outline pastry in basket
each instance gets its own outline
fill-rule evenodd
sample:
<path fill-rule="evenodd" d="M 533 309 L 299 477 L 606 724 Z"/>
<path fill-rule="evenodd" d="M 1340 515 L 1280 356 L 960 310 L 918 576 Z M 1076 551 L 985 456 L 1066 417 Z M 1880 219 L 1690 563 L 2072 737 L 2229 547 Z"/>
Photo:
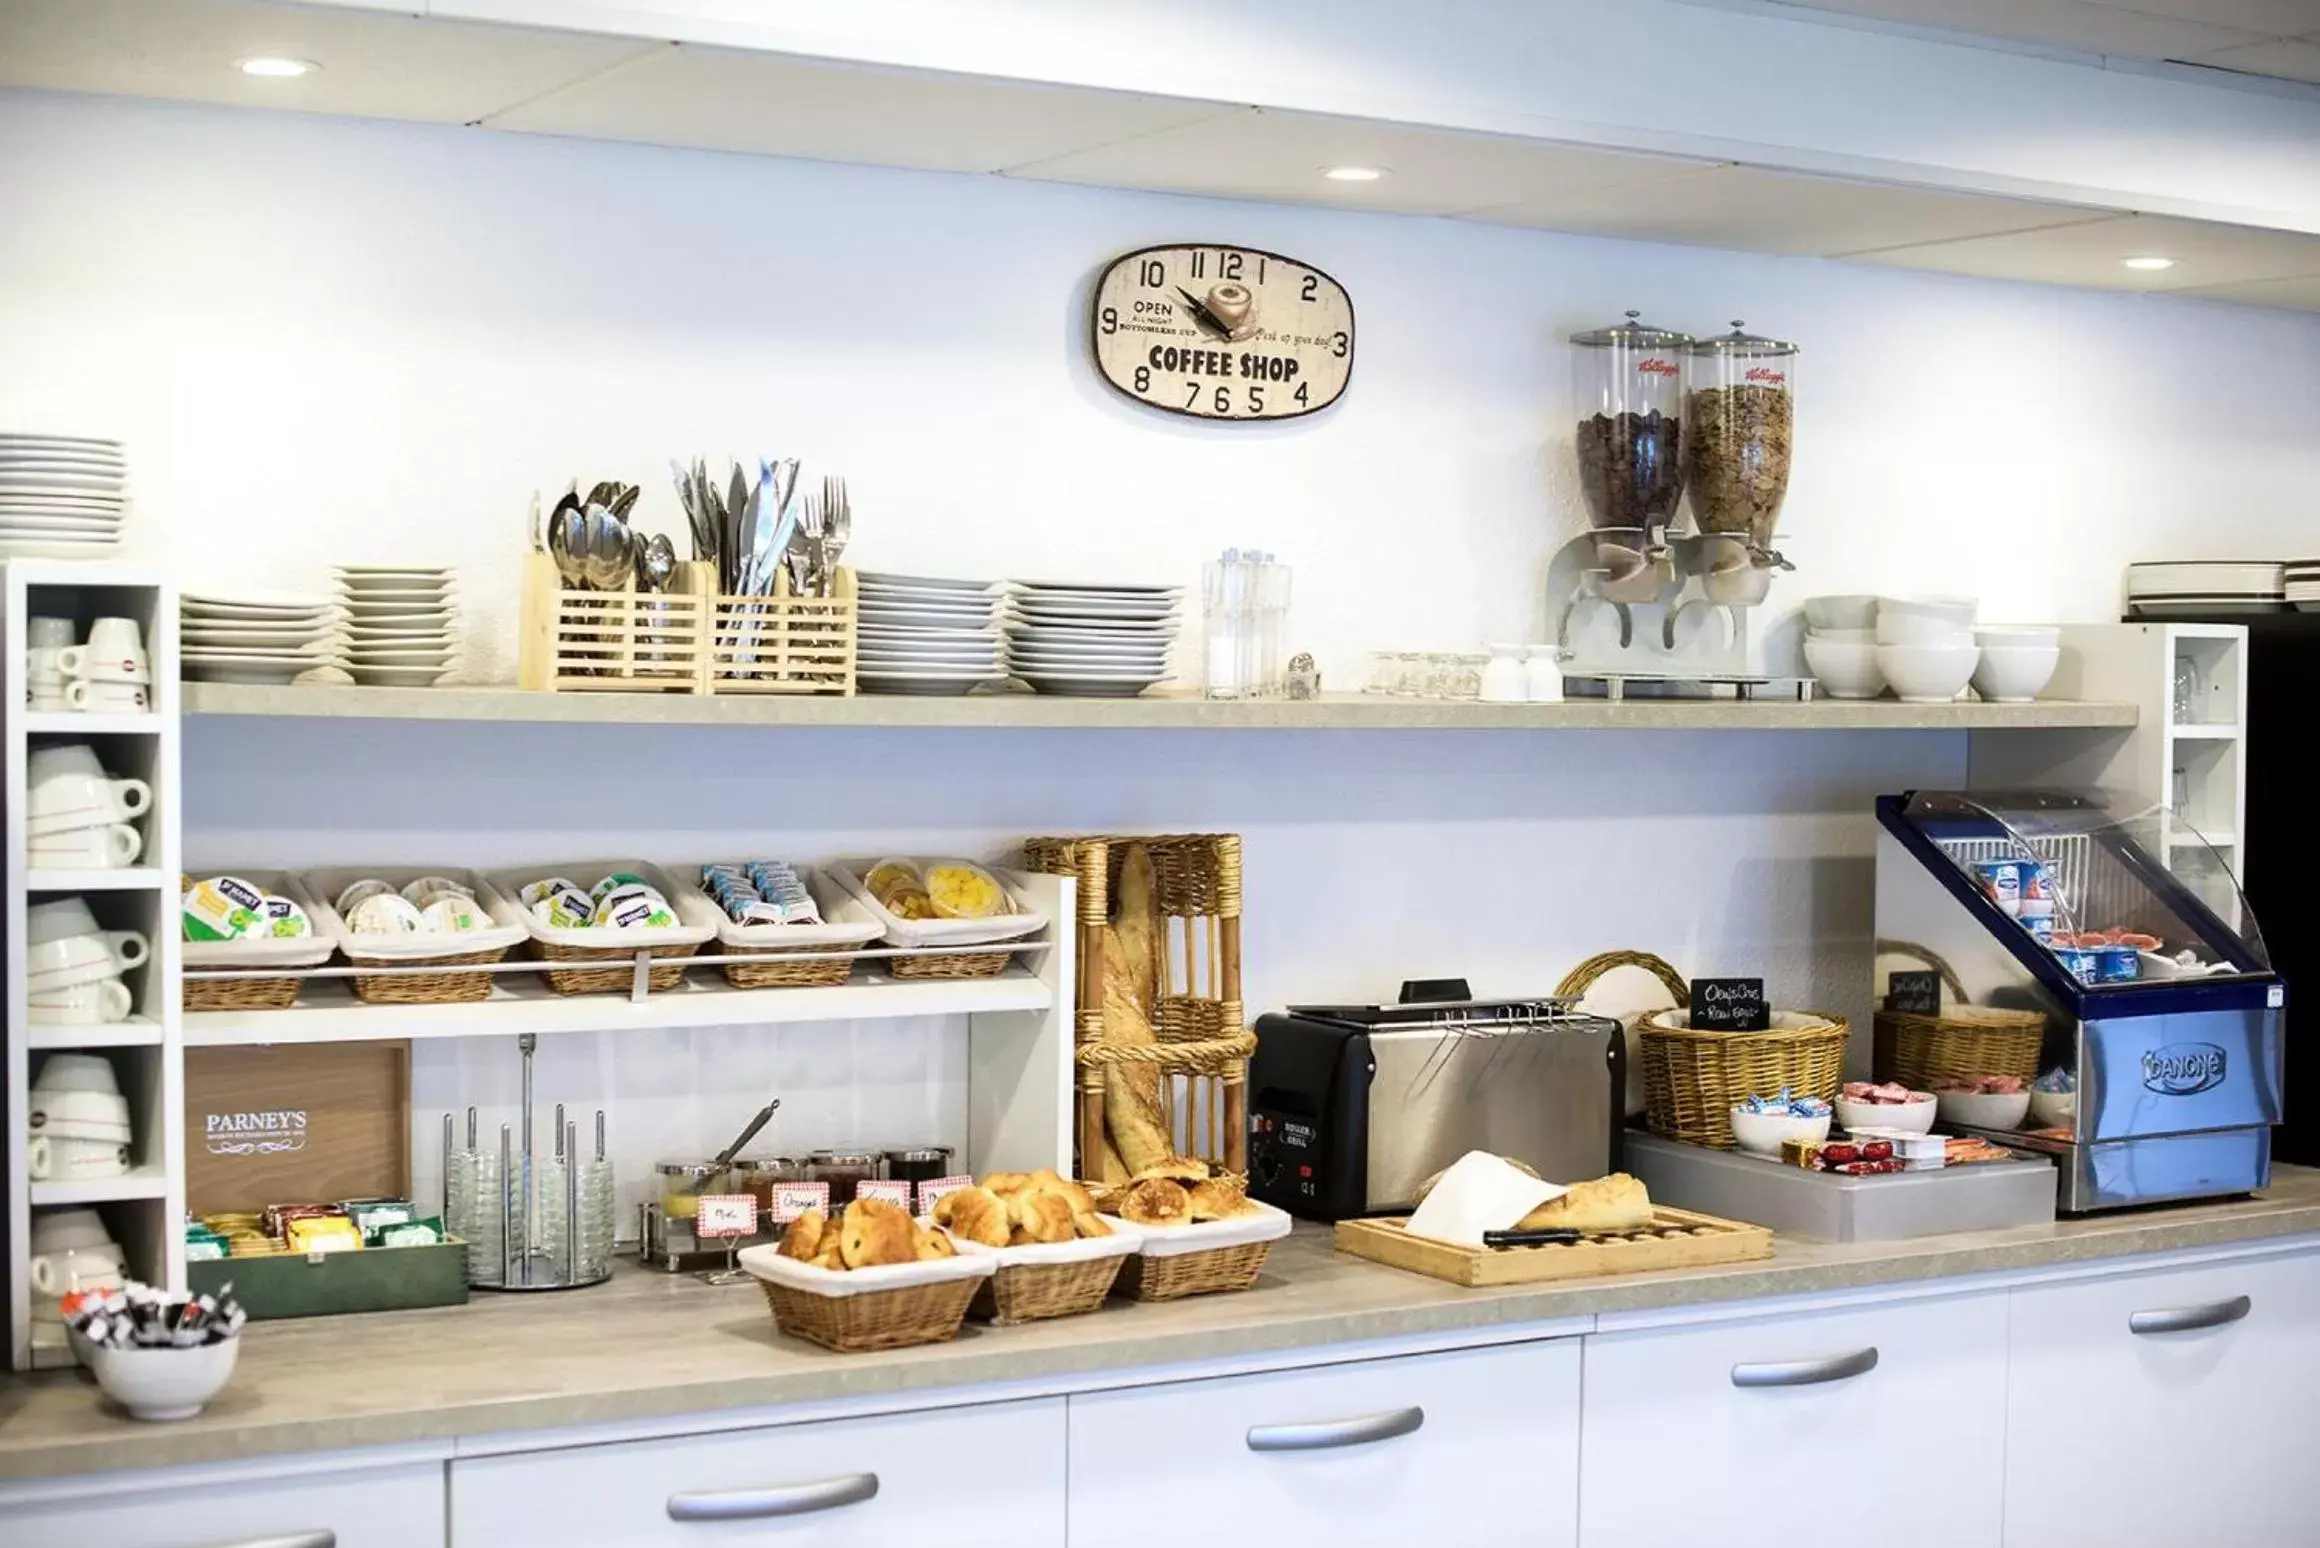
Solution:
<path fill-rule="evenodd" d="M 1218 1176 L 1194 1184 L 1189 1191 L 1189 1204 L 1191 1219 L 1196 1222 L 1230 1219 L 1252 1211 L 1253 1207 L 1247 1198 L 1245 1178 Z"/>
<path fill-rule="evenodd" d="M 1208 1180 L 1212 1171 L 1203 1161 L 1178 1155 L 1170 1155 L 1137 1171 L 1130 1180 L 1133 1184 L 1155 1179 L 1167 1179 L 1189 1185 Z"/>
<path fill-rule="evenodd" d="M 987 1187 L 967 1187 L 946 1193 L 937 1201 L 933 1214 L 934 1222 L 964 1239 L 986 1246 L 1003 1247 L 1009 1244 L 1013 1224 L 1007 1204 Z"/>
<path fill-rule="evenodd" d="M 953 1255 L 955 1250 L 946 1235 L 920 1226 L 903 1208 L 880 1199 L 859 1199 L 850 1204 L 834 1226 L 820 1211 L 806 1211 L 789 1223 L 777 1250 L 784 1256 L 834 1271 L 909 1263 Z"/>
<path fill-rule="evenodd" d="M 1044 1167 L 1033 1173 L 1003 1172 L 988 1174 L 981 1185 L 946 1193 L 934 1206 L 933 1219 L 961 1236 L 994 1247 L 1063 1242 L 1115 1234 L 1098 1213 L 1096 1200 L 1084 1186 Z"/>
<path fill-rule="evenodd" d="M 1165 1178 L 1153 1178 L 1135 1183 L 1125 1191 L 1118 1203 L 1118 1212 L 1122 1218 L 1140 1226 L 1163 1228 L 1187 1224 L 1192 1222 L 1191 1195 L 1181 1183 Z"/>
<path fill-rule="evenodd" d="M 1075 1239 L 1076 1231 L 1069 1202 L 1058 1194 L 1025 1188 L 1011 1196 L 1008 1202 L 1011 1225 L 1010 1244 L 1017 1245 L 1032 1243 L 1057 1243 Z"/>

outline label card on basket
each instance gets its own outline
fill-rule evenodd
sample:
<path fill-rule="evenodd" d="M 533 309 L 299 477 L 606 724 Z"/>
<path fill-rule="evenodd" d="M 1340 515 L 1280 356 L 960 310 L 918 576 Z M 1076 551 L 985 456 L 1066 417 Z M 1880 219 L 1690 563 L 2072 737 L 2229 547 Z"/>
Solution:
<path fill-rule="evenodd" d="M 771 1223 L 784 1225 L 809 1211 L 827 1214 L 829 1205 L 829 1184 L 825 1182 L 792 1182 L 776 1184 L 771 1191 L 769 1210 Z"/>
<path fill-rule="evenodd" d="M 895 1204 L 907 1211 L 911 1208 L 911 1185 L 906 1181 L 880 1180 L 864 1180 L 857 1183 L 855 1193 L 856 1199 L 878 1199 Z"/>
<path fill-rule="evenodd" d="M 1770 1027 L 1770 1012 L 1762 978 L 1694 979 L 1690 984 L 1690 1026 L 1699 1030 L 1726 1031 L 1764 1031 Z"/>
<path fill-rule="evenodd" d="M 755 1235 L 757 1224 L 757 1202 L 753 1194 L 734 1195 L 701 1195 L 697 1202 L 696 1235 L 703 1240 Z"/>
<path fill-rule="evenodd" d="M 949 1176 L 920 1182 L 917 1186 L 917 1213 L 922 1216 L 931 1216 L 936 1203 L 945 1194 L 973 1185 L 972 1176 Z"/>
<path fill-rule="evenodd" d="M 1890 974 L 1884 1008 L 1892 1012 L 1939 1015 L 1941 1011 L 1942 978 L 1937 970 L 1899 971 Z"/>

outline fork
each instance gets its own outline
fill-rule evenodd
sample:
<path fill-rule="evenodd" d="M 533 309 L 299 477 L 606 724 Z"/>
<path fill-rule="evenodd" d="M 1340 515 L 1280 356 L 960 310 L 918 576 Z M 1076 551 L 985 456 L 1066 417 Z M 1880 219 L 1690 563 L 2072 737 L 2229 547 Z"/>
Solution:
<path fill-rule="evenodd" d="M 841 476 L 825 476 L 823 483 L 823 539 L 818 556 L 821 596 L 834 595 L 834 574 L 851 534 L 851 512 L 845 479 Z"/>

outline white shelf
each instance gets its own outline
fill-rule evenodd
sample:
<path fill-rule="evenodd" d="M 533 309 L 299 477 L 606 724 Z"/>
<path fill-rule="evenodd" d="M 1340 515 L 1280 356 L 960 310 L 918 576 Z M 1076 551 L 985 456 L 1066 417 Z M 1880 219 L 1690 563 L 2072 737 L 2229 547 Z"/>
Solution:
<path fill-rule="evenodd" d="M 2227 723 L 2205 724 L 2176 724 L 2170 728 L 2170 735 L 2177 740 L 2237 740 L 2241 729 L 2235 724 Z"/>
<path fill-rule="evenodd" d="M 674 991 L 651 994 L 640 1003 L 623 994 L 559 996 L 535 979 L 501 980 L 488 1001 L 438 1005 L 369 1005 L 356 1000 L 343 981 L 314 980 L 303 986 L 301 1004 L 278 1010 L 188 1012 L 183 1019 L 185 1047 L 200 1047 L 446 1037 L 511 1037 L 524 1033 L 588 1032 L 883 1019 L 1050 1009 L 1055 991 L 1038 977 L 1019 968 L 992 979 L 889 980 L 877 975 L 842 986 L 740 990 L 702 973 Z"/>
<path fill-rule="evenodd" d="M 26 890 L 35 893 L 159 890 L 166 884 L 173 893 L 178 879 L 175 875 L 155 867 L 133 867 L 86 869 L 61 868 L 57 869 L 28 868 L 25 873 Z"/>
<path fill-rule="evenodd" d="M 138 1167 L 119 1177 L 79 1182 L 68 1181 L 32 1182 L 29 1186 L 31 1206 L 38 1207 L 87 1204 L 126 1200 L 164 1199 L 170 1183 L 166 1167 L 154 1164 Z"/>
<path fill-rule="evenodd" d="M 27 1047 L 35 1051 L 161 1046 L 165 1032 L 160 1024 L 140 1015 L 120 1023 L 99 1025 L 63 1025 L 29 1024 L 27 1028 Z"/>
<path fill-rule="evenodd" d="M 2239 839 L 2235 832 L 2223 831 L 2208 833 L 2185 831 L 2170 831 L 2167 836 L 2167 842 L 2170 847 L 2190 847 L 2202 845 L 2218 849 L 2236 848 Z"/>
<path fill-rule="evenodd" d="M 105 714 L 68 711 L 56 712 L 26 713 L 21 719 L 22 729 L 31 734 L 159 734 L 166 726 L 166 718 L 151 712 Z"/>
<path fill-rule="evenodd" d="M 181 686 L 186 714 L 622 725 L 684 725 L 1061 730 L 1451 731 L 1560 730 L 1886 730 L 2128 729 L 2138 724 L 2133 704 L 2072 702 L 1903 704 L 1897 701 L 1577 700 L 1544 704 L 1499 704 L 1361 694 L 1327 694 L 1317 701 L 1211 701 L 1182 695 L 1098 700 L 983 692 L 963 697 L 690 695 L 617 692 L 537 692 L 502 686 L 406 689 L 312 685 L 238 685 L 188 682 Z"/>

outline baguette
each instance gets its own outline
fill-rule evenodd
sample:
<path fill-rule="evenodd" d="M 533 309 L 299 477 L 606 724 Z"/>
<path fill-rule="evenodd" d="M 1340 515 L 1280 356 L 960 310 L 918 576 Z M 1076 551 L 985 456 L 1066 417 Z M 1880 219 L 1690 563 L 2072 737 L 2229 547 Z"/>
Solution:
<path fill-rule="evenodd" d="M 1628 1174 L 1618 1173 L 1572 1184 L 1566 1193 L 1536 1208 L 1523 1218 L 1517 1229 L 1567 1228 L 1592 1233 L 1613 1233 L 1640 1230 L 1653 1224 L 1653 1210 L 1644 1183 Z"/>
<path fill-rule="evenodd" d="M 1158 929 L 1153 869 L 1149 851 L 1141 844 L 1128 846 L 1122 862 L 1112 922 L 1104 929 L 1102 959 L 1095 967 L 1102 975 L 1103 1040 L 1118 1045 L 1147 1046 L 1159 1041 L 1152 1022 L 1158 975 Z M 1116 1065 L 1105 1067 L 1106 1131 L 1124 1173 L 1131 1174 L 1171 1151 L 1161 1105 L 1162 1072 L 1154 1066 Z M 1117 1180 L 1098 1169 L 1098 1180 Z M 1096 1159 L 1099 1169 L 1109 1163 L 1100 1155 Z"/>

